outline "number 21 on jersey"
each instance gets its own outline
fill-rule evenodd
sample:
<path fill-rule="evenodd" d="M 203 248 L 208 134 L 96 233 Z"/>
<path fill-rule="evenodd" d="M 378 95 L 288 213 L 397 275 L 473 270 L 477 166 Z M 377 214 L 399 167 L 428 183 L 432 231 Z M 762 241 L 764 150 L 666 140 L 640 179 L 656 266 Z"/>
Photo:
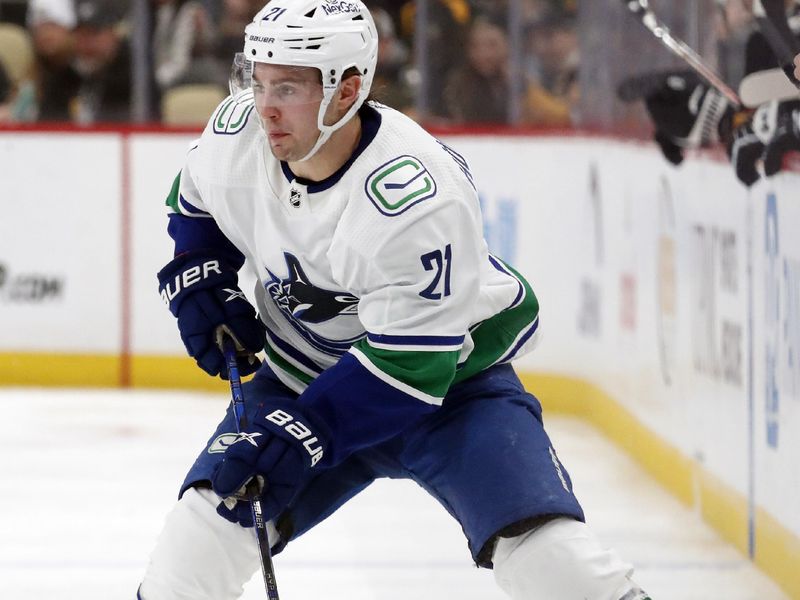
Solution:
<path fill-rule="evenodd" d="M 438 249 L 422 255 L 420 259 L 425 271 L 434 271 L 432 282 L 418 294 L 425 298 L 433 300 L 438 300 L 451 294 L 450 280 L 451 268 L 451 260 L 452 256 L 451 245 L 447 244 L 443 251 Z"/>

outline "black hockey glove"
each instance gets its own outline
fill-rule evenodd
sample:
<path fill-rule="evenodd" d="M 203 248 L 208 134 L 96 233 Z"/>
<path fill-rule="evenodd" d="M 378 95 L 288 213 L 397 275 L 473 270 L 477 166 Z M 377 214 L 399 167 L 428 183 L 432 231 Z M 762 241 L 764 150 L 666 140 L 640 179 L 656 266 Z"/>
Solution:
<path fill-rule="evenodd" d="M 628 102 L 644 98 L 647 111 L 655 126 L 654 138 L 666 159 L 677 166 L 684 160 L 684 150 L 711 146 L 720 141 L 720 130 L 727 126 L 725 122 L 730 120 L 733 110 L 726 98 L 702 81 L 693 71 L 672 71 L 631 77 L 618 87 L 618 97 Z"/>
<path fill-rule="evenodd" d="M 211 479 L 213 491 L 225 500 L 216 509 L 220 515 L 233 522 L 237 522 L 246 527 L 252 526 L 252 517 L 249 506 L 247 488 L 249 482 L 255 478 L 261 493 L 263 518 L 267 520 L 274 518 L 284 510 L 309 476 L 309 473 L 324 455 L 328 437 L 326 428 L 315 425 L 295 404 L 263 403 L 246 431 L 241 433 L 235 441 L 227 447 L 223 460 L 216 466 Z"/>
<path fill-rule="evenodd" d="M 763 156 L 765 175 L 769 177 L 783 170 L 784 158 L 789 152 L 800 152 L 800 101 L 787 101 L 779 104 L 777 108 L 775 132 L 767 144 Z"/>
<path fill-rule="evenodd" d="M 734 129 L 729 149 L 730 158 L 735 170 L 736 176 L 742 183 L 749 187 L 759 180 L 760 174 L 758 169 L 765 146 L 763 139 L 756 133 L 752 119 Z"/>
<path fill-rule="evenodd" d="M 177 319 L 181 338 L 188 352 L 202 369 L 211 375 L 228 379 L 224 356 L 217 344 L 217 330 L 223 327 L 234 339 L 239 355 L 237 359 L 240 374 L 244 376 L 257 370 L 261 363 L 254 355 L 264 349 L 265 341 L 265 327 L 239 287 L 237 273 L 222 260 L 199 251 L 186 253 L 176 257 L 158 273 L 159 289 L 162 299 Z"/>
<path fill-rule="evenodd" d="M 793 151 L 800 151 L 800 126 L 797 122 L 800 118 L 800 102 L 794 101 L 779 103 L 774 101 L 762 105 L 755 111 L 750 119 L 734 130 L 729 152 L 738 178 L 747 186 L 753 185 L 763 175 L 770 176 L 780 171 L 786 154 Z"/>

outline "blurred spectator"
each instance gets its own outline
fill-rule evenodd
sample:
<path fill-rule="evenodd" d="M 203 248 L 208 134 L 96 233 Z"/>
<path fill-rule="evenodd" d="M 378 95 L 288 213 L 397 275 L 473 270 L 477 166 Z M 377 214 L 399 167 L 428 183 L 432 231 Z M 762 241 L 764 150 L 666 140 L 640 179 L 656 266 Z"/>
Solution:
<path fill-rule="evenodd" d="M 424 73 L 429 80 L 427 104 L 429 112 L 438 116 L 447 115 L 446 103 L 442 89 L 442 84 L 446 79 L 453 65 L 458 64 L 463 58 L 463 50 L 467 31 L 472 15 L 468 0 L 428 0 L 428 27 L 426 33 L 428 55 Z M 399 38 L 412 49 L 417 38 L 416 25 L 416 2 L 412 0 L 404 3 L 400 10 L 400 19 Z M 416 71 L 408 75 L 417 80 L 422 76 L 419 65 L 415 65 Z"/>
<path fill-rule="evenodd" d="M 574 8 L 576 0 L 513 0 L 519 3 L 519 13 L 523 23 L 529 23 L 539 19 L 547 12 L 555 10 L 565 10 L 568 6 Z M 499 22 L 507 20 L 511 0 L 468 0 L 474 16 L 482 15 Z"/>
<path fill-rule="evenodd" d="M 391 16 L 384 10 L 380 8 L 372 8 L 371 10 L 379 35 L 378 59 L 376 72 L 372 87 L 374 97 L 379 101 L 414 117 L 414 97 L 407 68 L 408 50 L 397 38 Z"/>
<path fill-rule="evenodd" d="M 0 64 L 0 123 L 11 121 L 11 119 L 12 84 L 1 61 Z"/>
<path fill-rule="evenodd" d="M 4 22 L 16 24 L 24 27 L 26 24 L 26 15 L 28 7 L 28 0 L 0 0 L 0 22 Z"/>
<path fill-rule="evenodd" d="M 75 4 L 73 0 L 30 0 L 27 17 L 29 29 L 33 38 L 34 46 L 42 67 L 46 70 L 55 70 L 68 66 L 74 57 L 75 43 L 74 32 L 77 22 L 75 10 Z"/>
<path fill-rule="evenodd" d="M 68 120 L 83 124 L 98 122 L 117 122 L 130 120 L 131 71 L 130 51 L 124 24 L 127 8 L 123 3 L 113 0 L 77 0 L 75 7 L 76 26 L 71 33 L 73 40 L 73 60 L 65 67 L 53 70 L 41 81 L 39 120 Z"/>
<path fill-rule="evenodd" d="M 178 84 L 218 82 L 222 75 L 212 55 L 212 45 L 214 34 L 208 13 L 200 0 L 156 0 L 155 26 L 153 36 L 154 73 L 157 84 L 162 92 Z"/>
<path fill-rule="evenodd" d="M 752 1 L 744 0 L 740 2 L 730 2 L 720 5 L 715 25 L 719 59 L 720 73 L 725 81 L 729 83 L 734 89 L 738 87 L 748 69 L 746 62 L 746 48 L 748 41 L 757 28 L 751 9 Z"/>
<path fill-rule="evenodd" d="M 507 35 L 502 27 L 485 17 L 478 17 L 473 22 L 469 32 L 466 48 L 466 61 L 452 71 L 447 79 L 444 91 L 447 115 L 458 123 L 508 123 L 508 97 L 510 92 L 509 77 L 509 51 Z"/>
<path fill-rule="evenodd" d="M 36 86 L 33 79 L 35 63 L 33 44 L 30 36 L 23 26 L 8 23 L 0 22 L 0 121 L 27 122 L 36 120 Z"/>
<path fill-rule="evenodd" d="M 227 87 L 228 78 L 234 55 L 243 50 L 244 38 L 244 29 L 252 20 L 255 15 L 263 6 L 263 0 L 222 0 L 221 12 L 212 46 L 212 54 L 216 62 L 219 75 L 218 83 Z"/>
<path fill-rule="evenodd" d="M 575 25 L 575 18 L 572 13 L 563 11 L 554 11 L 548 13 L 530 27 L 528 38 L 530 45 L 530 61 L 526 69 L 528 81 L 525 105 L 525 121 L 529 124 L 539 126 L 568 126 L 572 124 L 572 113 L 577 108 L 579 97 L 578 81 L 579 47 Z"/>

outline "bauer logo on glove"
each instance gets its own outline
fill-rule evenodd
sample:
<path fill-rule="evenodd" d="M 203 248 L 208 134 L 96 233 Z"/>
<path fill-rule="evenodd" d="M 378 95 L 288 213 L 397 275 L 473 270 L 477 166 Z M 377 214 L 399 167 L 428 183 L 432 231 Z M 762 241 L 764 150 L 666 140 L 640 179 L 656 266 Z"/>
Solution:
<path fill-rule="evenodd" d="M 227 377 L 224 358 L 217 341 L 218 331 L 224 331 L 233 338 L 237 349 L 237 364 L 240 375 L 245 376 L 256 371 L 262 363 L 254 356 L 263 349 L 266 342 L 265 327 L 239 287 L 237 271 L 221 258 L 210 256 L 202 251 L 184 253 L 176 257 L 158 273 L 160 295 L 177 320 L 181 338 L 189 354 L 203 370 L 213 376 Z"/>
<path fill-rule="evenodd" d="M 278 409 L 266 416 L 266 419 L 283 428 L 288 433 L 301 442 L 311 459 L 310 467 L 314 467 L 323 456 L 324 452 L 317 437 L 313 435 L 306 425 L 300 421 L 295 420 L 293 416 L 282 410 Z"/>
<path fill-rule="evenodd" d="M 171 302 L 182 291 L 204 279 L 207 279 L 212 271 L 221 276 L 220 263 L 216 260 L 210 260 L 199 265 L 194 266 L 176 275 L 173 282 L 165 282 L 160 295 L 165 305 L 169 307 Z"/>

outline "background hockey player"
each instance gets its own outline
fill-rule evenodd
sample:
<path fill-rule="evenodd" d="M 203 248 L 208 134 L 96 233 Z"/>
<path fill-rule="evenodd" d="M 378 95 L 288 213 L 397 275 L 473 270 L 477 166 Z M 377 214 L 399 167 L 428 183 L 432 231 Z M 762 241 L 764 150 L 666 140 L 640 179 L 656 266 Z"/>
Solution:
<path fill-rule="evenodd" d="M 793 92 L 789 99 L 766 102 L 755 110 L 749 110 L 733 105 L 719 92 L 690 70 L 677 70 L 671 72 L 648 74 L 631 78 L 620 86 L 620 97 L 627 101 L 642 99 L 655 128 L 654 137 L 666 159 L 676 165 L 682 162 L 686 150 L 711 147 L 718 143 L 725 144 L 738 180 L 750 187 L 763 176 L 771 176 L 784 169 L 786 154 L 800 151 L 800 97 Z M 744 51 L 744 75 L 774 71 L 779 62 L 767 36 L 754 27 L 748 38 Z M 800 24 L 800 3 L 787 1 L 787 15 L 798 15 L 789 22 L 798 37 L 797 28 Z"/>
<path fill-rule="evenodd" d="M 175 316 L 187 351 L 209 375 L 225 375 L 223 358 L 215 339 L 220 329 L 235 339 L 240 350 L 240 371 L 256 375 L 244 388 L 249 428 L 238 436 L 230 409 L 189 471 L 153 553 L 139 591 L 142 600 L 223 600 L 237 598 L 259 565 L 250 509 L 241 492 L 250 480 L 259 481 L 275 552 L 329 516 L 378 477 L 411 478 L 437 499 L 462 526 L 474 563 L 494 570 L 498 585 L 514 599 L 641 600 L 648 597 L 631 581 L 632 567 L 592 537 L 570 480 L 544 430 L 540 403 L 523 389 L 509 362 L 531 349 L 538 337 L 539 302 L 521 274 L 486 251 L 476 190 L 466 160 L 398 112 L 367 100 L 376 62 L 377 34 L 370 14 L 358 0 L 276 0 L 264 6 L 247 30 L 236 78 L 243 87 L 220 105 L 189 155 L 168 199 L 175 258 L 158 274 L 162 296 Z M 237 271 L 246 263 L 256 277 L 257 314 L 238 286 Z M 291 421 L 309 433 L 298 440 L 285 425 Z M 261 367 L 254 355 L 264 349 L 267 361 Z"/>

